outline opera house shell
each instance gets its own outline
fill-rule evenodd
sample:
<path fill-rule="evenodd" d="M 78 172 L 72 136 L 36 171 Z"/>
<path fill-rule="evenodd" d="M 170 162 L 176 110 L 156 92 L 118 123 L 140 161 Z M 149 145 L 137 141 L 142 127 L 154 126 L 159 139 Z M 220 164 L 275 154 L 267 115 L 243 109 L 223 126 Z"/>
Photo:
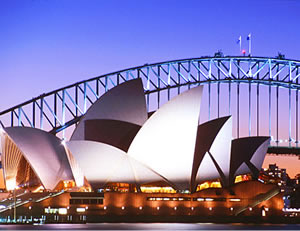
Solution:
<path fill-rule="evenodd" d="M 199 186 L 205 182 L 217 182 L 217 187 L 227 189 L 236 187 L 235 182 L 236 176 L 243 175 L 251 176 L 253 180 L 258 178 L 270 141 L 270 137 L 248 137 L 232 140 L 232 117 L 228 116 L 208 121 L 202 124 L 199 123 L 203 86 L 197 86 L 174 97 L 153 113 L 148 113 L 143 86 L 141 79 L 134 79 L 121 84 L 101 96 L 88 110 L 78 123 L 69 141 L 65 142 L 54 135 L 35 128 L 23 127 L 5 127 L 1 133 L 2 153 L 2 162 L 6 189 L 10 190 L 19 187 L 36 188 L 41 187 L 45 190 L 54 191 L 59 189 L 83 191 L 85 190 L 97 192 L 111 186 L 130 185 L 129 192 L 145 192 L 145 188 L 163 187 L 174 193 L 187 193 L 191 195 L 201 190 Z M 69 183 L 66 188 L 65 182 Z"/>

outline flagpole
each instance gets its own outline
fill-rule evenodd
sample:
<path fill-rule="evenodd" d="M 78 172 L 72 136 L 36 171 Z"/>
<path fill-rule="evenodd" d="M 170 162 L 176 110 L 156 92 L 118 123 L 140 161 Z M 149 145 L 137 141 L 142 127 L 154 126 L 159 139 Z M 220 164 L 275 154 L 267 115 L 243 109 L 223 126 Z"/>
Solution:
<path fill-rule="evenodd" d="M 241 35 L 239 39 L 240 41 L 240 55 L 242 52 L 242 46 Z"/>
<path fill-rule="evenodd" d="M 248 36 L 249 46 L 249 54 L 251 57 L 251 32 Z"/>
<path fill-rule="evenodd" d="M 250 36 L 249 43 L 249 53 L 251 57 L 251 38 Z"/>
<path fill-rule="evenodd" d="M 241 55 L 242 53 L 242 46 L 241 42 L 242 44 L 241 37 L 240 35 L 237 42 L 239 44 L 240 52 Z"/>

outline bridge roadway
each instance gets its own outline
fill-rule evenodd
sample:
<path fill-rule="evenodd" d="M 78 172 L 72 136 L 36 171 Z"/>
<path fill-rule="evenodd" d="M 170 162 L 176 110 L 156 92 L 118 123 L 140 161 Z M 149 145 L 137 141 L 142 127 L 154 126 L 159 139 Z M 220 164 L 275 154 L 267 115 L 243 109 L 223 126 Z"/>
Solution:
<path fill-rule="evenodd" d="M 267 153 L 269 154 L 278 155 L 292 155 L 296 156 L 295 155 L 300 157 L 300 148 L 298 147 L 281 147 L 273 146 L 269 146 Z"/>

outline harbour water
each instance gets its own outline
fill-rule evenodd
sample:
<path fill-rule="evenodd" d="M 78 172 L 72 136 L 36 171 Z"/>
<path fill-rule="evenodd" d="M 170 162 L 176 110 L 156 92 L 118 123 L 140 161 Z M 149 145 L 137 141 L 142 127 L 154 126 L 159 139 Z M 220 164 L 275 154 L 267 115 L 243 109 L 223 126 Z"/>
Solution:
<path fill-rule="evenodd" d="M 201 223 L 91 223 L 89 224 L 54 224 L 32 225 L 0 225 L 0 230 L 31 230 L 35 229 L 40 230 L 300 230 L 300 224 L 243 224 L 239 223 L 227 224 Z"/>

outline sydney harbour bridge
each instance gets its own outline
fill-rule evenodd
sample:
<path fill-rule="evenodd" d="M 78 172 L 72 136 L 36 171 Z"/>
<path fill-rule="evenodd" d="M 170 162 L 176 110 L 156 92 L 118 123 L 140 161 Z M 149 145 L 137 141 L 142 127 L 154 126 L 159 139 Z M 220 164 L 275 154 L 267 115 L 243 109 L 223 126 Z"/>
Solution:
<path fill-rule="evenodd" d="M 262 57 L 241 57 L 216 55 L 212 57 L 205 57 L 176 60 L 152 64 L 148 64 L 119 71 L 84 80 L 42 95 L 0 112 L 0 122 L 2 127 L 15 126 L 29 126 L 42 129 L 57 135 L 63 139 L 68 135 L 68 131 L 72 129 L 91 105 L 105 92 L 123 82 L 137 78 L 142 78 L 149 113 L 154 111 L 171 98 L 190 88 L 199 85 L 204 85 L 204 93 L 200 115 L 201 122 L 228 115 L 232 115 L 234 129 L 233 134 L 234 138 L 246 136 L 271 136 L 271 144 L 267 152 L 274 154 L 300 155 L 299 140 L 299 117 L 300 61 L 285 59 L 281 57 L 274 58 Z"/>

